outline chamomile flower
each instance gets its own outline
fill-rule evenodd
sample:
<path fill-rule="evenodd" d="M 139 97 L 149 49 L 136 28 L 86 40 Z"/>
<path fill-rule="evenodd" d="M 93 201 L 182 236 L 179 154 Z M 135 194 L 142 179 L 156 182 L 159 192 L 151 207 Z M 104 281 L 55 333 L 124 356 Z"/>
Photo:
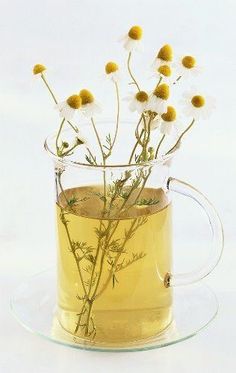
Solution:
<path fill-rule="evenodd" d="M 119 67 L 115 62 L 109 61 L 105 66 L 105 71 L 107 78 L 116 83 L 120 80 L 120 74 Z"/>
<path fill-rule="evenodd" d="M 167 102 L 169 98 L 169 86 L 166 84 L 164 83 L 157 86 L 149 100 L 147 107 L 147 110 L 157 113 L 160 115 L 166 112 L 167 110 Z"/>
<path fill-rule="evenodd" d="M 205 120 L 208 119 L 208 118 L 215 107 L 215 102 L 214 98 L 208 96 L 204 96 L 197 92 L 189 91 L 190 92 L 185 92 L 183 95 L 184 99 L 180 101 L 182 105 L 183 103 L 183 111 L 186 116 L 192 117 L 195 119 L 201 119 Z"/>
<path fill-rule="evenodd" d="M 162 78 L 162 81 L 169 82 L 171 79 L 172 74 L 172 70 L 170 66 L 168 65 L 160 65 L 159 67 L 155 67 L 153 76 L 155 76 L 159 79 Z"/>
<path fill-rule="evenodd" d="M 42 74 L 46 69 L 46 67 L 44 65 L 40 64 L 36 64 L 33 68 L 33 74 L 35 75 Z"/>
<path fill-rule="evenodd" d="M 162 121 L 160 127 L 160 132 L 164 135 L 170 135 L 177 123 L 177 114 L 175 108 L 172 106 L 168 106 L 167 108 L 167 112 L 162 114 L 161 117 Z"/>
<path fill-rule="evenodd" d="M 202 68 L 202 67 L 198 65 L 196 60 L 195 57 L 188 55 L 187 55 L 180 58 L 179 59 L 177 63 L 175 63 L 175 68 L 178 75 L 179 76 L 181 76 L 188 77 L 192 75 L 195 76 L 199 74 L 201 72 Z"/>
<path fill-rule="evenodd" d="M 142 34 L 143 36 L 143 31 L 141 27 L 137 25 L 131 27 L 127 35 L 120 40 L 124 41 L 124 47 L 128 52 L 132 52 L 135 50 L 141 49 L 142 43 L 141 45 Z"/>
<path fill-rule="evenodd" d="M 169 44 L 165 44 L 158 52 L 153 64 L 153 67 L 157 68 L 162 65 L 170 65 L 173 59 L 173 52 L 172 48 Z"/>
<path fill-rule="evenodd" d="M 101 108 L 100 104 L 96 101 L 93 95 L 90 91 L 86 89 L 82 89 L 79 94 L 80 98 L 81 98 L 82 102 L 81 110 L 85 117 L 92 117 L 95 115 L 100 113 L 101 112 Z"/>
<path fill-rule="evenodd" d="M 81 98 L 78 94 L 74 94 L 67 98 L 67 100 L 60 103 L 56 104 L 56 108 L 59 110 L 60 114 L 60 116 L 66 119 L 67 120 L 71 120 L 73 117 L 76 111 L 77 110 L 81 108 L 82 102 Z"/>
<path fill-rule="evenodd" d="M 129 101 L 129 108 L 132 112 L 136 111 L 141 114 L 142 112 L 146 110 L 148 103 L 149 98 L 148 94 L 144 91 L 140 91 L 135 94 L 131 94 L 130 96 L 125 99 Z"/>

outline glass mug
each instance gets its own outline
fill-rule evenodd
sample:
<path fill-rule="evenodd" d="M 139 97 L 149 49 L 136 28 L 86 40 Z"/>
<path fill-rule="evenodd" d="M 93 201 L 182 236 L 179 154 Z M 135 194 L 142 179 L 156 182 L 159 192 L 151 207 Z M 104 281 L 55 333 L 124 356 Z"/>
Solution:
<path fill-rule="evenodd" d="M 171 162 L 175 152 L 156 160 L 140 164 L 121 164 L 117 162 L 107 166 L 91 165 L 78 161 L 58 158 L 52 151 L 54 136 L 46 140 L 45 147 L 54 160 L 56 197 L 58 252 L 57 271 L 58 294 L 57 315 L 60 324 L 65 331 L 87 343 L 118 345 L 128 345 L 138 341 L 150 340 L 168 328 L 173 320 L 173 299 L 172 288 L 176 286 L 190 284 L 200 280 L 212 271 L 220 259 L 223 245 L 223 234 L 221 222 L 213 206 L 200 192 L 183 181 L 170 177 Z M 173 193 L 179 193 L 192 199 L 198 203 L 208 216 L 212 237 L 211 254 L 203 267 L 190 273 L 174 274 L 172 270 L 172 206 L 171 201 Z"/>

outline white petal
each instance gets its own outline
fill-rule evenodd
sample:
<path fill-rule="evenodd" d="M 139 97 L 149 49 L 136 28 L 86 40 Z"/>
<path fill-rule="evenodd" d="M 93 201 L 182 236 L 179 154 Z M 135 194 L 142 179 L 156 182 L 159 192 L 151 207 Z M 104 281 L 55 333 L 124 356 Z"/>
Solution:
<path fill-rule="evenodd" d="M 120 36 L 117 41 L 119 42 L 123 42 L 123 41 L 127 40 L 128 36 L 127 34 Z"/>
<path fill-rule="evenodd" d="M 155 58 L 151 66 L 152 66 L 152 68 L 156 69 L 163 65 L 168 65 L 168 66 L 172 65 L 172 62 L 170 61 L 165 61 L 159 58 Z"/>
<path fill-rule="evenodd" d="M 158 119 L 155 120 L 151 122 L 151 126 L 150 127 L 151 131 L 152 131 L 158 128 L 158 126 L 159 128 L 162 122 L 162 120 L 159 116 Z"/>
<path fill-rule="evenodd" d="M 160 129 L 160 131 L 162 134 L 169 135 L 171 134 L 173 127 L 173 123 L 171 122 L 166 122 L 164 121 L 161 126 Z"/>
<path fill-rule="evenodd" d="M 135 101 L 137 100 L 133 99 L 130 103 L 129 106 L 129 108 L 133 113 L 136 109 L 136 102 Z"/>
<path fill-rule="evenodd" d="M 115 71 L 114 73 L 108 74 L 112 76 L 110 77 L 112 81 L 116 83 L 120 81 L 121 79 L 121 75 L 119 71 Z"/>
<path fill-rule="evenodd" d="M 124 47 L 128 52 L 132 52 L 133 51 L 135 47 L 134 46 L 133 40 L 129 38 L 126 40 L 125 39 Z"/>
<path fill-rule="evenodd" d="M 157 100 L 157 110 L 159 111 L 157 111 L 160 115 L 167 112 L 167 101 L 159 98 Z"/>
<path fill-rule="evenodd" d="M 141 48 L 141 42 L 138 40 L 131 39 L 129 36 L 125 41 L 124 46 L 124 47 L 128 52 L 132 52 L 133 51 Z"/>
<path fill-rule="evenodd" d="M 127 96 L 122 99 L 124 101 L 132 101 L 134 99 L 134 95 L 133 94 L 128 96 Z"/>
<path fill-rule="evenodd" d="M 82 106 L 82 111 L 84 115 L 84 116 L 88 117 L 92 117 L 97 114 L 101 113 L 102 110 L 100 105 L 99 103 L 95 101 L 95 102 L 87 104 Z"/>
<path fill-rule="evenodd" d="M 75 112 L 75 109 L 71 108 L 68 106 L 64 109 L 63 108 L 63 113 L 64 117 L 66 120 L 70 120 L 72 119 Z"/>
<path fill-rule="evenodd" d="M 183 113 L 187 116 L 190 117 L 188 116 L 193 117 L 194 115 L 194 110 L 192 105 L 191 104 L 187 104 L 183 109 Z"/>
<path fill-rule="evenodd" d="M 136 100 L 137 101 L 136 104 L 136 108 L 137 112 L 141 114 L 145 109 L 147 105 L 145 102 L 143 103 Z"/>
<path fill-rule="evenodd" d="M 185 99 L 191 99 L 193 96 L 192 91 L 184 91 L 182 95 Z"/>
<path fill-rule="evenodd" d="M 100 114 L 102 111 L 101 105 L 96 101 L 92 104 L 93 106 L 94 115 L 95 114 Z"/>
<path fill-rule="evenodd" d="M 59 110 L 59 111 L 65 107 L 66 103 L 66 101 L 62 101 L 64 102 L 57 103 L 55 106 L 55 109 Z"/>
<path fill-rule="evenodd" d="M 151 96 L 147 105 L 147 108 L 146 109 L 151 111 L 155 111 L 156 107 L 156 100 L 157 100 L 156 96 L 152 95 L 154 96 Z"/>

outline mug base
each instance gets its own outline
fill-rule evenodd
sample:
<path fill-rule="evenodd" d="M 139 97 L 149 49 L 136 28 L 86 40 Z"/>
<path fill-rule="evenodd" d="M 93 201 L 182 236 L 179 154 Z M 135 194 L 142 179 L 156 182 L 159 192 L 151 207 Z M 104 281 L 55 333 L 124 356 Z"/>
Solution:
<path fill-rule="evenodd" d="M 114 344 L 125 345 L 143 340 L 147 340 L 161 334 L 171 323 L 173 318 L 172 315 L 172 306 L 148 309 L 122 310 L 106 310 L 94 311 L 94 322 L 96 326 L 96 334 L 95 338 L 91 337 L 85 337 L 84 328 L 80 328 L 76 333 L 75 331 L 78 318 L 78 312 L 72 312 L 64 310 L 58 307 L 56 314 L 59 323 L 63 329 L 73 337 L 84 338 L 89 342 L 96 338 L 96 344 Z"/>
<path fill-rule="evenodd" d="M 218 309 L 218 302 L 214 293 L 205 284 L 201 283 L 185 286 L 173 289 L 173 318 L 163 331 L 153 335 L 149 338 L 135 339 L 131 341 L 93 341 L 75 336 L 65 331 L 60 324 L 57 317 L 56 301 L 56 271 L 54 269 L 42 272 L 31 277 L 23 283 L 19 285 L 11 299 L 11 309 L 14 315 L 23 326 L 30 331 L 52 341 L 66 346 L 80 349 L 104 351 L 133 351 L 146 350 L 163 347 L 172 344 L 177 343 L 193 336 L 206 327 L 216 316 Z"/>

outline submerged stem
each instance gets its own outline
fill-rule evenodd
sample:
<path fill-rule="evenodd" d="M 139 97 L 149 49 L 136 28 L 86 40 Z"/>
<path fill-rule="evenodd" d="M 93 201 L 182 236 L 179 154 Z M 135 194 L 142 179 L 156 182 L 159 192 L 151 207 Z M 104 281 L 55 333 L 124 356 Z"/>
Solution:
<path fill-rule="evenodd" d="M 84 293 L 86 297 L 88 296 L 84 282 L 80 266 L 77 260 L 76 254 L 74 253 L 72 240 L 71 239 L 68 227 L 68 224 L 65 218 L 65 215 L 64 208 L 61 207 L 59 203 L 59 208 L 60 208 L 63 219 L 61 219 L 66 231 L 67 236 L 69 243 L 71 251 L 72 252 L 75 259 L 81 282 L 84 292 Z M 61 172 L 58 177 L 59 186 L 60 186 L 62 193 L 68 205 L 68 200 L 65 193 L 63 186 L 62 188 L 61 179 Z"/>

